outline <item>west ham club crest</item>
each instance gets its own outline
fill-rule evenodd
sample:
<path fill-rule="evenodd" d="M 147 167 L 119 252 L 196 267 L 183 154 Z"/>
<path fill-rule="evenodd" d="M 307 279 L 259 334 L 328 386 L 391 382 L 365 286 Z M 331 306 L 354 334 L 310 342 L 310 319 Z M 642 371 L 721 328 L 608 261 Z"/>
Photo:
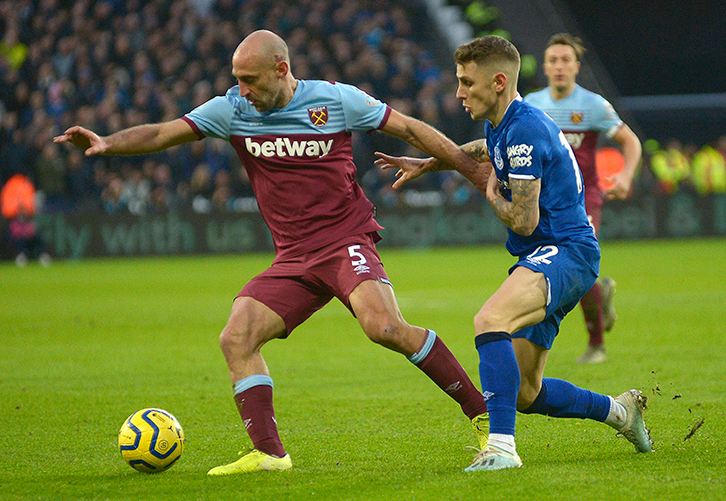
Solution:
<path fill-rule="evenodd" d="M 324 126 L 327 122 L 328 118 L 328 113 L 327 106 L 322 106 L 318 107 L 308 108 L 309 117 L 313 125 L 320 127 Z"/>

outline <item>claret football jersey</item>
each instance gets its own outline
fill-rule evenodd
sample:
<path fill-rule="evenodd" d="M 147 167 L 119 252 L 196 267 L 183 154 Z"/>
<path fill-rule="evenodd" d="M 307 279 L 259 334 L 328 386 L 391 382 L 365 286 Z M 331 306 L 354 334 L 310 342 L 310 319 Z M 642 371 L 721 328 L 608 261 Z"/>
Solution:
<path fill-rule="evenodd" d="M 248 173 L 261 213 L 270 230 L 278 254 L 295 255 L 311 251 L 350 235 L 373 232 L 382 229 L 374 219 L 374 208 L 355 180 L 357 169 L 353 162 L 351 135 L 352 131 L 369 131 L 383 127 L 390 113 L 391 108 L 352 85 L 310 80 L 299 80 L 294 96 L 285 107 L 260 113 L 245 99 L 240 96 L 238 86 L 198 107 L 183 117 L 192 127 L 200 138 L 208 136 L 224 139 L 231 143 Z"/>
<path fill-rule="evenodd" d="M 619 116 L 610 103 L 603 97 L 576 84 L 572 93 L 563 99 L 557 100 L 553 99 L 549 87 L 529 94 L 523 99 L 529 103 L 541 109 L 550 116 L 563 132 L 574 152 L 583 175 L 586 186 L 598 186 L 598 176 L 596 166 L 596 151 L 600 134 L 603 133 L 611 137 L 619 130 L 623 123 Z"/>

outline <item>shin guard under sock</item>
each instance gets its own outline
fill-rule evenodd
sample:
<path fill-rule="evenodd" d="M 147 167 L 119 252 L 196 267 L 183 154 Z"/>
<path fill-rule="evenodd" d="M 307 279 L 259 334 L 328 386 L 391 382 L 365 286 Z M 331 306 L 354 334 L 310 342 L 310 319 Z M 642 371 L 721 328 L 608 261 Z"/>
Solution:
<path fill-rule="evenodd" d="M 490 422 L 490 433 L 514 435 L 515 431 L 516 409 L 516 404 L 520 383 L 520 374 L 511 340 L 510 334 L 503 332 L 487 332 L 477 336 L 475 340 L 480 359 L 479 370 L 483 394 L 487 404 Z"/>
<path fill-rule="evenodd" d="M 427 339 L 422 348 L 408 360 L 418 366 L 428 377 L 460 405 L 465 415 L 470 419 L 487 412 L 487 406 L 482 395 L 474 385 L 461 365 L 445 344 L 433 331 L 429 330 Z"/>
<path fill-rule="evenodd" d="M 280 439 L 274 414 L 273 401 L 273 387 L 272 380 L 269 376 L 259 375 L 254 375 L 241 380 L 234 384 L 235 393 L 234 399 L 246 430 L 249 435 L 255 449 L 265 453 L 279 457 L 285 456 L 285 451 Z"/>

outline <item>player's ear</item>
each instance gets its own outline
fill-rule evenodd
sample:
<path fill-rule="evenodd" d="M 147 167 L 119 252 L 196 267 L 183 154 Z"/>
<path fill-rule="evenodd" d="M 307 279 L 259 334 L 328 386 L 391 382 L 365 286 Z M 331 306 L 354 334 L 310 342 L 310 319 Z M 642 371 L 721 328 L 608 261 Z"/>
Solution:
<path fill-rule="evenodd" d="M 493 81 L 494 87 L 497 92 L 501 92 L 505 89 L 507 81 L 507 75 L 503 72 L 496 72 L 493 77 Z"/>
<path fill-rule="evenodd" d="M 289 72 L 290 71 L 290 67 L 288 62 L 284 60 L 282 60 L 277 62 L 275 66 L 275 70 L 278 76 L 278 77 L 282 77 L 286 76 Z"/>

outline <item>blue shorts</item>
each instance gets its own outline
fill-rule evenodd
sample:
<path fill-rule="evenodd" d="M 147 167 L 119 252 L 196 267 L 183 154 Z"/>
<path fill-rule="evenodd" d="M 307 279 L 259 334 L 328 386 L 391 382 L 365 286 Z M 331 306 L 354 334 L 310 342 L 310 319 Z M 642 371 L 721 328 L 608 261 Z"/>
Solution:
<path fill-rule="evenodd" d="M 523 338 L 546 349 L 550 349 L 559 330 L 560 322 L 579 302 L 583 295 L 591 289 L 595 282 L 599 273 L 600 255 L 599 245 L 594 241 L 577 242 L 543 246 L 526 256 L 521 256 L 519 261 L 509 270 L 510 274 L 516 267 L 521 266 L 544 274 L 547 282 L 548 294 L 546 316 L 540 323 L 524 328 L 512 334 L 512 338 Z"/>

